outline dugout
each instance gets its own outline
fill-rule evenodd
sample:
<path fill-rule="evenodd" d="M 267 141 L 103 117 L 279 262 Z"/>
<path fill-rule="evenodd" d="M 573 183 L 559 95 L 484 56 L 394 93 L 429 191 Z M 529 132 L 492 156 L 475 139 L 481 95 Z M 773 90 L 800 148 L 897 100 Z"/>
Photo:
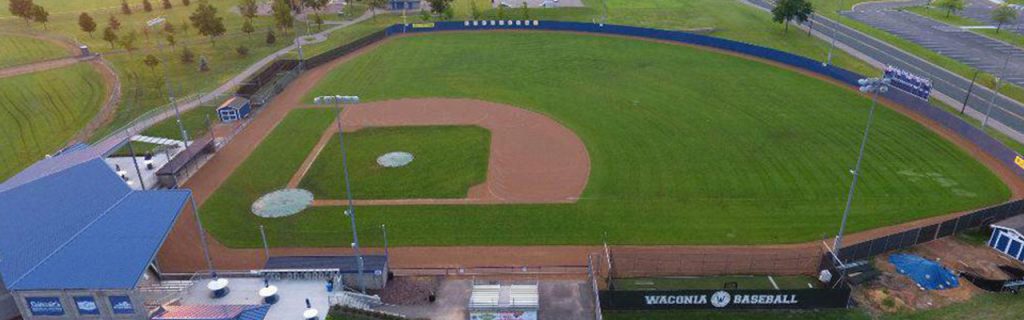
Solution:
<path fill-rule="evenodd" d="M 7 309 L 12 301 L 15 309 L 25 319 L 149 319 L 148 296 L 140 289 L 151 274 L 154 258 L 174 223 L 191 199 L 191 192 L 187 190 L 157 190 L 141 191 L 130 188 L 108 165 L 103 158 L 116 144 L 97 147 L 85 147 L 66 151 L 38 162 L 0 185 L 0 222 L 0 253 L 4 254 L 0 262 L 0 288 L 0 315 L 5 315 L 3 291 L 9 291 Z"/>
<path fill-rule="evenodd" d="M 1016 260 L 1024 262 L 1024 215 L 1017 216 L 1002 220 L 991 225 L 992 231 L 988 244 L 992 248 Z"/>
<path fill-rule="evenodd" d="M 387 285 L 389 270 L 387 255 L 363 255 L 363 273 L 359 275 L 359 259 L 355 256 L 286 256 L 270 257 L 260 273 L 267 277 L 276 278 L 303 277 L 313 274 L 320 278 L 327 278 L 353 289 L 360 289 L 360 281 L 369 289 L 382 289 Z"/>
<path fill-rule="evenodd" d="M 186 149 L 176 155 L 156 172 L 157 179 L 160 185 L 166 187 L 173 188 L 178 186 L 193 174 L 193 169 L 199 165 L 215 151 L 215 146 L 212 134 L 206 135 L 191 142 Z"/>

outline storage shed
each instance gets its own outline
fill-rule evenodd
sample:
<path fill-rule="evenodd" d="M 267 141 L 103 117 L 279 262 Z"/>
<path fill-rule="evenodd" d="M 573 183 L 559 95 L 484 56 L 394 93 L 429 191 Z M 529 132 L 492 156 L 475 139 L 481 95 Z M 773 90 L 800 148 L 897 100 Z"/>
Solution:
<path fill-rule="evenodd" d="M 1019 215 L 995 223 L 991 225 L 993 230 L 988 245 L 996 250 L 1016 259 L 1020 261 L 1024 261 L 1024 215 Z"/>
<path fill-rule="evenodd" d="M 248 117 L 251 111 L 251 104 L 248 99 L 240 97 L 232 97 L 226 101 L 219 107 L 217 109 L 217 114 L 222 123 L 229 123 Z"/>

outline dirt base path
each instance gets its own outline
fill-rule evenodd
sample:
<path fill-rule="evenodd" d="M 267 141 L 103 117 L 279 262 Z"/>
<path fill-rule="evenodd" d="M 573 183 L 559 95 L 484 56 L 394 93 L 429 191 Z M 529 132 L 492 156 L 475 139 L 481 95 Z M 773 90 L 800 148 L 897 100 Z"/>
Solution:
<path fill-rule="evenodd" d="M 604 252 L 601 246 L 463 246 L 459 247 L 403 247 L 390 249 L 393 268 L 417 268 L 478 266 L 584 265 L 588 254 Z M 329 71 L 336 66 L 388 42 L 383 41 L 305 73 L 271 102 L 248 127 L 218 153 L 184 187 L 192 189 L 200 204 L 215 191 L 289 111 L 298 106 L 290 101 L 298 101 Z M 637 256 L 667 254 L 676 255 L 727 254 L 731 256 L 764 254 L 768 250 L 778 258 L 792 257 L 797 259 L 821 253 L 822 241 L 812 241 L 804 243 L 779 245 L 724 246 L 615 246 L 614 253 L 621 256 Z M 161 250 L 158 260 L 164 272 L 192 272 L 206 268 L 199 242 L 195 219 L 190 212 L 181 216 Z M 911 118 L 959 146 L 994 171 L 1010 188 L 1015 199 L 1024 195 L 1024 182 L 998 160 L 984 153 L 978 147 L 938 124 L 890 101 L 882 99 L 881 103 Z M 247 270 L 261 267 L 266 259 L 262 249 L 229 249 L 210 237 L 210 250 L 217 268 L 229 270 Z M 847 246 L 882 236 L 932 224 L 968 213 L 958 212 L 845 235 L 844 240 Z M 352 252 L 347 248 L 275 248 L 270 251 L 274 256 L 295 255 L 347 254 Z M 827 81 L 849 90 L 857 90 L 828 78 L 769 61 L 708 48 L 684 45 L 766 63 Z M 668 270 L 676 261 L 665 260 L 658 262 L 638 262 L 637 266 L 657 270 Z M 377 253 L 382 252 L 380 248 L 367 248 L 364 252 Z M 837 213 L 835 224 L 840 220 Z M 676 45 L 684 44 L 664 42 Z"/>
<path fill-rule="evenodd" d="M 590 159 L 583 142 L 570 130 L 544 115 L 507 105 L 468 99 L 407 99 L 367 103 L 344 109 L 342 117 L 345 132 L 354 132 L 367 127 L 421 126 L 432 125 L 477 125 L 492 132 L 486 182 L 470 188 L 467 198 L 462 199 L 357 200 L 357 204 L 368 205 L 541 203 L 571 203 L 577 201 L 586 185 L 590 169 Z M 337 125 L 330 127 L 290 182 L 289 187 L 297 187 L 305 173 L 331 137 L 337 134 Z M 318 200 L 313 204 L 327 206 L 344 205 L 344 200 Z"/>

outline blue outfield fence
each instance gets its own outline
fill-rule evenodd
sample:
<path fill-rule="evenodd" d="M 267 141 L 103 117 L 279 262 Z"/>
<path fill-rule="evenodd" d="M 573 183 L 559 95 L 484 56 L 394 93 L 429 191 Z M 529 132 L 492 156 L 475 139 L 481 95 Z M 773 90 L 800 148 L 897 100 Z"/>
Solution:
<path fill-rule="evenodd" d="M 573 32 L 626 36 L 675 42 L 711 48 L 760 58 L 824 76 L 853 87 L 858 87 L 857 80 L 868 77 L 833 65 L 825 65 L 820 61 L 778 50 L 746 43 L 709 36 L 685 32 L 617 25 L 558 21 L 518 20 L 486 20 L 484 21 L 455 21 L 405 25 L 399 24 L 389 27 L 386 32 L 387 36 L 409 33 L 421 33 L 453 31 L 531 30 Z M 883 97 L 935 122 L 959 135 L 999 161 L 1004 167 L 1012 171 L 1020 178 L 1024 178 L 1024 168 L 1016 162 L 1024 163 L 1024 158 L 1019 158 L 1018 154 L 984 132 L 968 123 L 959 117 L 911 94 L 900 90 L 890 90 Z"/>

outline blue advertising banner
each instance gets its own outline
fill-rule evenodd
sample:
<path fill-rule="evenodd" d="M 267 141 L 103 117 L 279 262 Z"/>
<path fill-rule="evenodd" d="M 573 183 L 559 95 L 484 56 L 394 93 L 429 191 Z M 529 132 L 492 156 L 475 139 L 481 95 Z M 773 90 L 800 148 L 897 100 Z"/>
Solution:
<path fill-rule="evenodd" d="M 27 297 L 25 299 L 31 313 L 36 316 L 57 316 L 64 315 L 65 312 L 59 297 Z"/>
<path fill-rule="evenodd" d="M 114 315 L 115 314 L 134 314 L 135 312 L 134 306 L 131 301 L 130 297 L 126 296 L 110 296 L 109 298 Z"/>
<path fill-rule="evenodd" d="M 79 315 L 99 315 L 100 311 L 94 297 L 90 296 L 75 296 L 74 299 Z"/>

